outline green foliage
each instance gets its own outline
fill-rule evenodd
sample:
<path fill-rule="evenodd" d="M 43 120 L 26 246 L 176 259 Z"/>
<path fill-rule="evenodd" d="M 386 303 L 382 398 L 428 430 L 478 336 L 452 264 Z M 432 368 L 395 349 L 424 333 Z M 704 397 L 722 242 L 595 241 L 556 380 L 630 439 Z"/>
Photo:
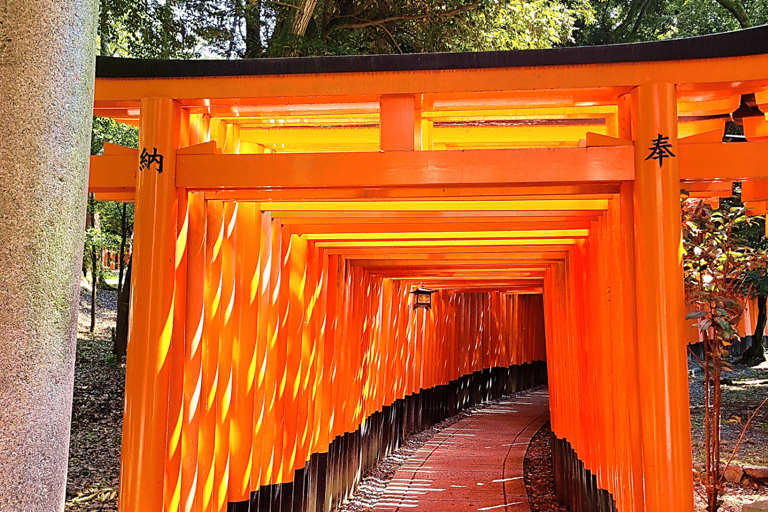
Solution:
<path fill-rule="evenodd" d="M 101 265 L 101 257 L 103 249 L 119 253 L 121 241 L 122 225 L 122 204 L 111 201 L 96 201 L 90 198 L 88 202 L 88 219 L 99 219 L 95 222 L 90 222 L 86 228 L 83 257 L 83 270 L 96 268 L 99 281 L 104 282 L 104 271 Z M 126 209 L 127 217 L 126 221 L 127 238 L 132 233 L 134 205 L 129 203 Z"/>
<path fill-rule="evenodd" d="M 754 217 L 747 216 L 743 206 L 729 206 L 726 201 L 723 208 L 714 210 L 707 203 L 682 196 L 682 229 L 684 281 L 687 301 L 695 308 L 686 318 L 696 320 L 704 339 L 704 392 L 705 398 L 706 468 L 704 482 L 707 493 L 707 511 L 716 512 L 720 506 L 719 496 L 724 490 L 721 480 L 720 457 L 721 391 L 721 372 L 730 370 L 728 347 L 737 336 L 737 326 L 743 314 L 743 298 L 745 289 L 749 288 L 749 276 L 764 271 L 768 262 L 766 251 L 753 248 L 745 243 L 755 221 Z"/>
<path fill-rule="evenodd" d="M 578 20 L 586 26 L 592 24 L 594 20 L 592 7 L 589 2 L 583 1 L 573 2 L 568 6 L 562 3 L 545 0 L 526 1 L 522 0 L 512 0 L 503 4 L 498 4 L 477 14 L 475 18 L 476 29 L 471 31 L 468 38 L 462 38 L 456 42 L 455 51 L 470 51 L 515 50 L 550 48 L 574 42 L 573 34 Z"/>
<path fill-rule="evenodd" d="M 746 215 L 744 207 L 732 207 L 727 210 L 714 210 L 704 202 L 690 199 L 684 202 L 683 242 L 685 251 L 684 266 L 687 285 L 690 291 L 702 294 L 738 294 L 742 289 L 746 271 L 764 266 L 762 259 L 754 249 L 744 244 L 744 239 L 736 235 L 755 221 Z"/>
<path fill-rule="evenodd" d="M 180 59 L 200 57 L 196 49 L 200 42 L 197 35 L 188 32 L 184 19 L 179 15 L 183 11 L 185 2 L 178 0 L 100 0 L 100 11 L 99 35 L 101 39 L 101 53 L 105 55 L 137 58 Z"/>
<path fill-rule="evenodd" d="M 592 5 L 586 0 L 575 0 L 567 4 L 558 0 L 440 0 L 381 0 L 374 2 L 363 0 L 318 0 L 314 5 L 304 31 L 298 30 L 294 23 L 301 0 L 280 1 L 234 0 L 211 2 L 204 0 L 169 0 L 175 7 L 174 13 L 185 28 L 188 39 L 204 46 L 204 52 L 228 58 L 439 52 L 548 48 L 573 41 L 573 31 L 578 20 L 585 26 L 592 22 Z"/>
<path fill-rule="evenodd" d="M 93 121 L 91 144 L 91 155 L 103 154 L 104 143 L 106 142 L 132 148 L 138 148 L 138 128 L 117 122 L 111 119 L 94 116 Z"/>
<path fill-rule="evenodd" d="M 731 31 L 740 29 L 741 25 L 736 17 L 718 2 L 714 0 L 675 0 L 668 3 L 668 9 L 674 17 L 674 25 L 670 32 L 670 37 L 692 37 L 701 35 Z M 734 0 L 744 8 L 751 25 L 758 25 L 768 23 L 768 0 Z"/>
<path fill-rule="evenodd" d="M 753 25 L 768 23 L 768 0 L 591 0 L 595 15 L 595 23 L 589 25 L 581 23 L 577 24 L 576 43 L 580 45 L 611 44 L 661 40 L 696 36 L 730 31 L 742 28 L 742 24 L 733 12 L 724 6 L 730 4 L 743 8 L 747 23 Z"/>

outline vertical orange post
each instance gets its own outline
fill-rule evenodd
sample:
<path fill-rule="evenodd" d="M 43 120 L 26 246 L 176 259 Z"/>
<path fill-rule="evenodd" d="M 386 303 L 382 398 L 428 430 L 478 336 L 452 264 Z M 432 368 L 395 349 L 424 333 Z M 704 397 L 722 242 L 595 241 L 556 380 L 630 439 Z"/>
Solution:
<path fill-rule="evenodd" d="M 276 386 L 273 367 L 274 355 L 270 350 L 270 323 L 272 293 L 273 289 L 272 270 L 274 266 L 272 250 L 272 220 L 269 212 L 256 211 L 260 229 L 259 258 L 259 284 L 256 349 L 257 374 L 255 387 L 252 468 L 252 488 L 258 488 L 271 483 L 271 473 L 272 445 L 275 419 L 273 397 Z"/>
<path fill-rule="evenodd" d="M 225 230 L 221 250 L 221 302 L 220 315 L 221 329 L 219 341 L 218 368 L 218 376 L 216 392 L 216 421 L 214 475 L 215 511 L 223 512 L 227 505 L 227 494 L 230 471 L 230 450 L 229 446 L 232 390 L 232 370 L 233 340 L 236 335 L 235 305 L 237 298 L 235 286 L 235 249 L 236 239 L 235 224 L 237 216 L 237 205 L 232 202 L 224 202 L 224 226 Z"/>
<path fill-rule="evenodd" d="M 319 254 L 314 242 L 307 244 L 306 268 L 304 315 L 304 321 L 301 329 L 302 357 L 302 371 L 303 379 L 302 388 L 306 391 L 301 403 L 306 409 L 306 416 L 304 420 L 304 436 L 302 440 L 302 453 L 306 463 L 311 455 L 317 451 L 317 429 L 316 421 L 320 416 L 321 402 L 318 394 L 319 380 L 317 364 L 321 353 L 321 342 L 317 328 L 317 315 L 319 311 L 319 299 L 320 291 L 318 266 L 317 261 Z"/>
<path fill-rule="evenodd" d="M 315 311 L 317 354 L 316 359 L 317 372 L 316 377 L 317 386 L 316 393 L 316 399 L 318 403 L 315 420 L 315 453 L 327 453 L 330 440 L 330 436 L 332 416 L 331 395 L 332 383 L 330 379 L 333 366 L 333 356 L 332 349 L 329 345 L 327 332 L 328 318 L 328 285 L 329 259 L 326 249 L 316 249 L 317 253 L 316 257 L 318 296 Z"/>
<path fill-rule="evenodd" d="M 325 306 L 326 312 L 324 353 L 325 361 L 324 367 L 325 383 L 328 395 L 328 429 L 327 434 L 329 444 L 339 434 L 340 416 L 340 408 L 338 388 L 339 380 L 339 357 L 336 341 L 336 331 L 338 327 L 338 312 L 339 268 L 339 255 L 329 255 L 328 260 L 326 282 L 326 302 Z"/>
<path fill-rule="evenodd" d="M 182 453 L 181 442 L 184 413 L 183 384 L 184 378 L 185 350 L 186 281 L 187 273 L 188 191 L 184 190 L 177 190 L 178 214 L 177 225 L 176 256 L 175 260 L 176 270 L 176 278 L 174 292 L 174 315 L 169 364 L 170 376 L 168 398 L 168 435 L 165 471 L 165 512 L 179 512 L 181 504 L 181 475 Z M 190 116 L 188 111 L 182 109 L 180 123 L 180 136 L 179 147 L 188 146 L 190 139 Z"/>
<path fill-rule="evenodd" d="M 233 318 L 237 320 L 232 349 L 232 374 L 231 417 L 229 439 L 230 463 L 230 473 L 228 495 L 228 503 L 242 503 L 249 500 L 251 487 L 252 441 L 254 413 L 254 392 L 256 367 L 259 363 L 256 357 L 256 326 L 258 311 L 259 270 L 258 259 L 260 218 L 254 203 L 242 202 L 237 205 L 237 216 L 235 220 L 235 229 L 237 236 L 235 247 L 235 268 L 236 290 Z"/>
<path fill-rule="evenodd" d="M 205 248 L 206 221 L 205 200 L 201 192 L 189 193 L 188 204 L 187 263 L 184 379 L 183 385 L 184 397 L 184 422 L 182 426 L 181 507 L 182 512 L 191 512 L 199 510 L 200 503 L 196 495 L 196 489 L 199 484 L 198 461 L 198 433 L 200 422 L 202 374 L 202 335 L 204 320 Z"/>
<path fill-rule="evenodd" d="M 304 319 L 304 290 L 307 273 L 307 237 L 290 234 L 290 254 L 288 268 L 289 303 L 287 324 L 286 391 L 284 420 L 285 424 L 285 452 L 288 458 L 285 468 L 287 480 L 292 480 L 294 471 L 304 466 L 304 459 L 302 454 L 304 429 L 306 425 L 307 414 L 306 390 L 301 388 L 304 380 L 302 360 L 302 339 Z"/>
<path fill-rule="evenodd" d="M 170 352 L 168 357 L 170 374 L 168 396 L 168 437 L 165 466 L 164 507 L 165 512 L 178 512 L 180 508 L 181 488 L 181 466 L 182 460 L 181 439 L 184 410 L 183 390 L 185 355 L 185 330 L 187 259 L 188 195 L 187 190 L 180 190 L 178 196 L 177 203 L 179 207 L 177 222 L 177 235 L 175 264 L 176 268 L 176 279 L 174 293 L 174 314 Z M 189 124 L 183 121 L 182 126 Z"/>
<path fill-rule="evenodd" d="M 279 255 L 277 263 L 281 269 L 277 282 L 277 321 L 276 344 L 274 349 L 277 373 L 277 395 L 275 411 L 277 417 L 274 443 L 275 467 L 278 472 L 278 479 L 276 483 L 287 483 L 292 481 L 293 473 L 290 462 L 290 455 L 292 451 L 292 436 L 294 432 L 295 420 L 290 417 L 291 413 L 288 395 L 293 383 L 291 379 L 294 374 L 289 367 L 288 341 L 288 322 L 290 310 L 290 233 L 276 221 L 276 231 L 273 235 L 274 252 Z"/>
<path fill-rule="evenodd" d="M 207 201 L 207 219 L 204 304 L 205 314 L 202 337 L 201 394 L 198 447 L 198 499 L 202 511 L 208 512 L 214 509 L 214 463 L 216 424 L 216 394 L 218 383 L 218 364 L 220 329 L 221 289 L 221 253 L 225 227 L 223 205 L 220 201 Z"/>
<path fill-rule="evenodd" d="M 636 249 L 637 297 L 639 353 L 638 364 L 646 389 L 640 396 L 647 510 L 692 511 L 691 447 L 689 401 L 683 328 L 684 314 L 683 280 L 680 250 L 681 242 L 676 97 L 675 85 L 667 83 L 648 83 L 635 88 L 631 93 L 636 175 L 634 197 Z"/>
<path fill-rule="evenodd" d="M 415 96 L 411 95 L 383 95 L 380 101 L 380 149 L 384 151 L 414 151 L 416 129 Z"/>
<path fill-rule="evenodd" d="M 169 370 L 168 366 L 173 316 L 177 215 L 177 192 L 175 184 L 176 151 L 180 142 L 181 106 L 170 98 L 142 98 L 140 125 L 138 170 L 137 174 L 134 255 L 131 304 L 132 317 L 129 329 L 129 352 L 126 371 L 126 397 L 121 470 L 120 511 L 127 512 L 152 509 L 161 510 L 163 506 L 164 463 L 167 437 Z"/>

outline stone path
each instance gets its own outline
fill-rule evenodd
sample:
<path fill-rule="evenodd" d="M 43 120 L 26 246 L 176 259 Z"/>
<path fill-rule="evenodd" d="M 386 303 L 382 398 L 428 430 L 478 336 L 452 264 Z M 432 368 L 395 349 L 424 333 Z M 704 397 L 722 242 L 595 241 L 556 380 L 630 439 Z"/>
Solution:
<path fill-rule="evenodd" d="M 523 459 L 531 438 L 548 419 L 548 395 L 546 389 L 519 395 L 488 406 L 438 433 L 400 467 L 372 511 L 389 512 L 467 512 L 471 511 L 530 512 L 523 477 Z"/>

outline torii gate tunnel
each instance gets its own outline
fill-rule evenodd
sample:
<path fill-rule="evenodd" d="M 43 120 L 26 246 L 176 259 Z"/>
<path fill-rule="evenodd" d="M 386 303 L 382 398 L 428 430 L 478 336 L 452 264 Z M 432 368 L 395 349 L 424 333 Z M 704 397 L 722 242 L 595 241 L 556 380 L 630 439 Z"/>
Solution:
<path fill-rule="evenodd" d="M 680 241 L 680 188 L 704 199 L 730 195 L 733 180 L 743 182 L 742 196 L 754 213 L 764 213 L 768 196 L 768 109 L 768 26 L 728 34 L 647 44 L 516 52 L 200 62 L 99 59 L 94 113 L 139 126 L 139 151 L 108 145 L 103 156 L 92 157 L 90 188 L 100 199 L 136 200 L 132 311 L 127 366 L 120 505 L 121 511 L 330 510 L 349 492 L 365 469 L 396 447 L 403 435 L 489 397 L 548 381 L 559 495 L 586 510 L 692 511 L 691 453 Z M 434 290 L 431 309 L 413 309 L 409 292 L 422 285 Z M 747 143 L 724 143 L 724 127 L 732 118 L 743 125 Z"/>

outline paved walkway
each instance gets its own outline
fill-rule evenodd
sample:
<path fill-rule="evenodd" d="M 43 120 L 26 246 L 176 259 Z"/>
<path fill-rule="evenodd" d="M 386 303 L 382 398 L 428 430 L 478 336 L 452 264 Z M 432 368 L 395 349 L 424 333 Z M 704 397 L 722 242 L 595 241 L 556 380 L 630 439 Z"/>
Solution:
<path fill-rule="evenodd" d="M 446 512 L 492 511 L 505 512 L 530 512 L 523 477 L 523 459 L 531 438 L 548 419 L 548 395 L 546 389 L 519 395 L 493 404 L 474 413 L 437 434 L 401 466 L 374 507 L 373 511 Z"/>

